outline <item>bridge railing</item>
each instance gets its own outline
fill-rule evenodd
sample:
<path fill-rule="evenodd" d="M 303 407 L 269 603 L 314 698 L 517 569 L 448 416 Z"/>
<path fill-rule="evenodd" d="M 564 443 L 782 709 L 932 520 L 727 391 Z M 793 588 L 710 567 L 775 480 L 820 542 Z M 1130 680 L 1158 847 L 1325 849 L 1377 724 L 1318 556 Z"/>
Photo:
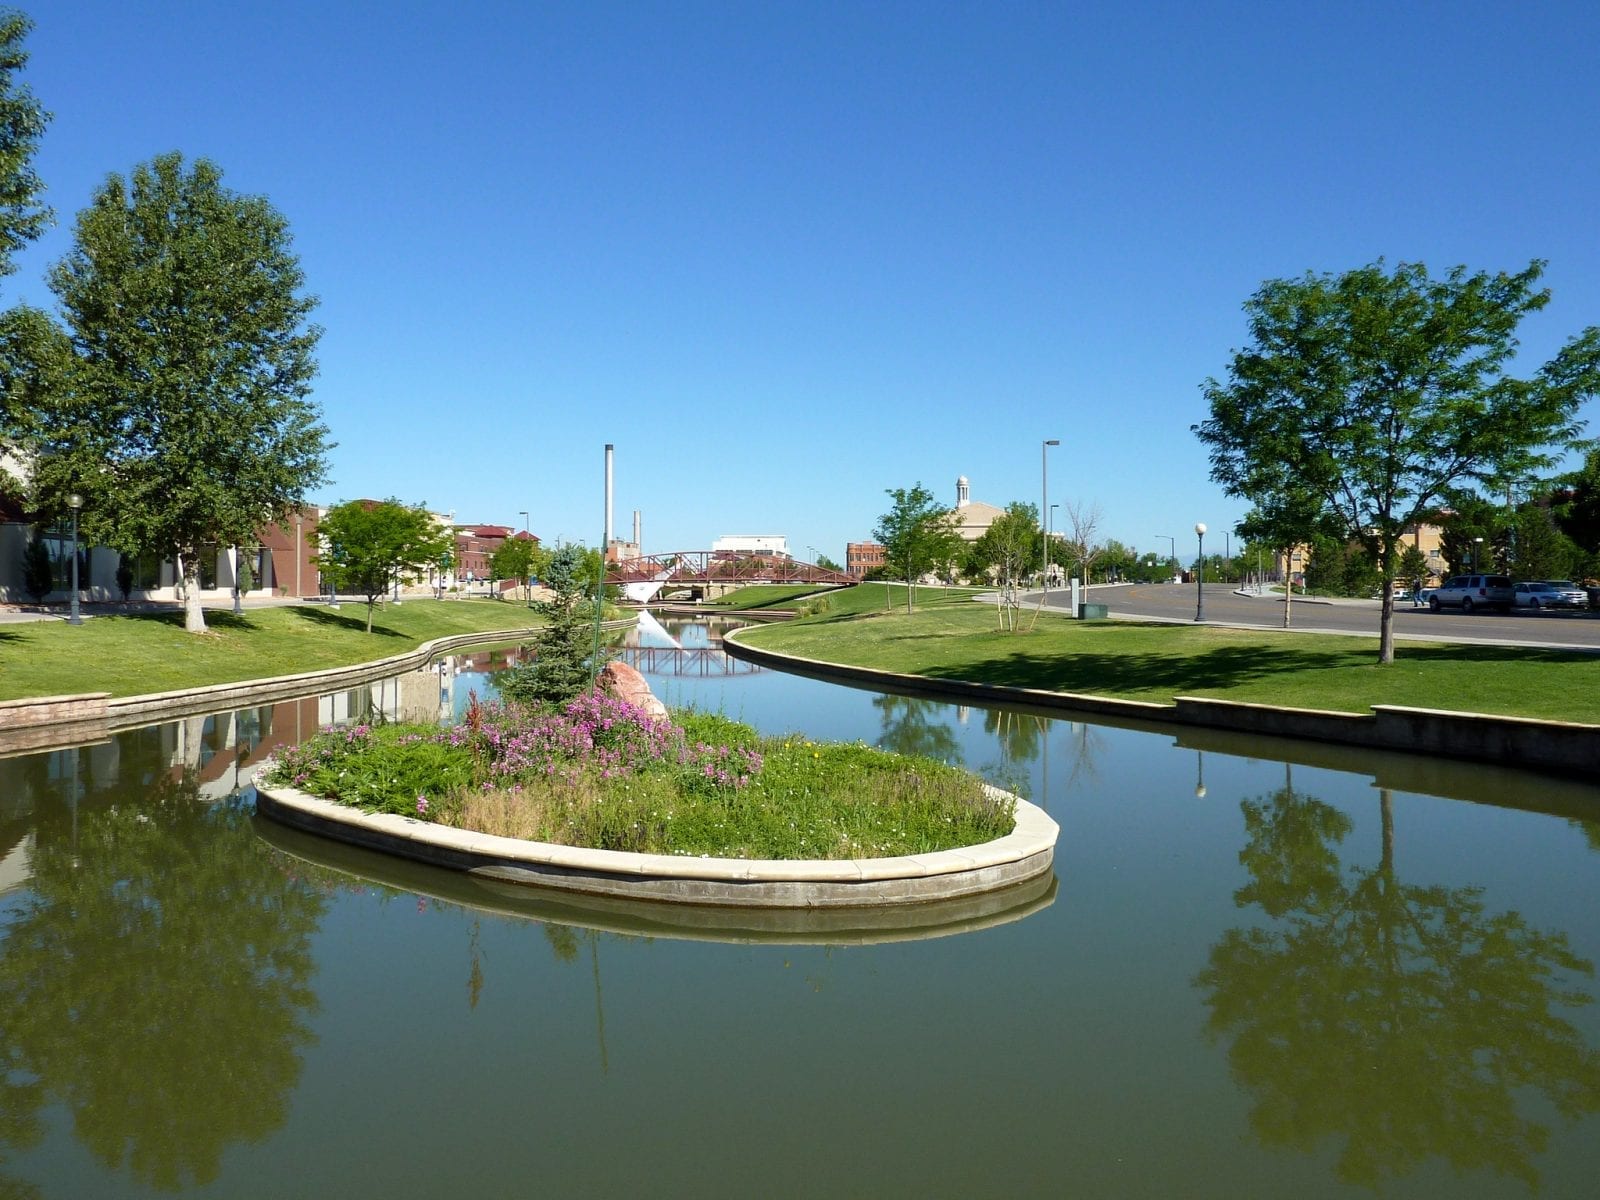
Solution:
<path fill-rule="evenodd" d="M 811 583 L 822 585 L 847 586 L 859 582 L 845 573 L 790 558 L 736 554 L 714 551 L 687 551 L 618 560 L 607 567 L 606 582 L 613 584 L 660 582 L 666 585 L 713 584 L 729 585 Z"/>

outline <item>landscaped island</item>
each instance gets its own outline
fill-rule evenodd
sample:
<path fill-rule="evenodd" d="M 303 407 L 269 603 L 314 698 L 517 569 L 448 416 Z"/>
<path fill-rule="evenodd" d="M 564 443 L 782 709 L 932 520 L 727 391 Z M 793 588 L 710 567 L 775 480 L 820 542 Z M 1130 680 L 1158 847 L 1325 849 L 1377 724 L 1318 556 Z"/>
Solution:
<path fill-rule="evenodd" d="M 717 715 L 689 711 L 671 720 L 599 692 L 554 709 L 474 702 L 464 722 L 452 728 L 389 726 L 329 730 L 281 755 L 258 779 L 258 811 L 273 820 L 366 847 L 496 879 L 598 895 L 711 906 L 823 909 L 915 905 L 993 893 L 1049 875 L 1059 829 L 1044 811 L 937 761 L 888 754 L 863 745 L 825 745 L 797 737 L 769 738 Z"/>
<path fill-rule="evenodd" d="M 967 772 L 929 759 L 903 757 L 859 744 L 820 744 L 795 736 L 772 738 L 714 713 L 687 712 L 666 720 L 613 696 L 589 692 L 553 712 L 516 704 L 473 704 L 462 723 L 444 731 L 432 726 L 363 726 L 327 731 L 280 754 L 266 780 L 371 812 L 394 813 L 455 828 L 544 843 L 653 854 L 754 859 L 849 859 L 924 854 L 990 841 L 1013 832 L 1015 802 Z"/>

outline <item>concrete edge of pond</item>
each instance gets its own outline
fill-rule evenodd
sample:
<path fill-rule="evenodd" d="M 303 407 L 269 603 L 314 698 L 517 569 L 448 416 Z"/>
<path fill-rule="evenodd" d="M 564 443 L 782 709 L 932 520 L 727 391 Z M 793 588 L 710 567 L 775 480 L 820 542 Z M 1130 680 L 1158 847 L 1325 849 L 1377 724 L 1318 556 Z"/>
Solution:
<path fill-rule="evenodd" d="M 0 701 L 0 757 L 109 738 L 114 732 L 184 716 L 335 691 L 423 665 L 444 654 L 466 648 L 518 641 L 539 635 L 543 625 L 450 634 L 423 643 L 413 649 L 379 659 L 283 676 L 220 683 L 156 693 L 118 697 L 102 692 Z M 602 623 L 605 630 L 632 627 L 638 616 Z"/>
<path fill-rule="evenodd" d="M 471 832 L 399 815 L 368 813 L 289 788 L 266 785 L 261 771 L 255 778 L 258 814 L 291 827 L 431 865 L 469 872 L 477 877 L 571 892 L 682 904 L 787 908 L 869 908 L 920 904 L 1006 888 L 1052 870 L 1059 825 L 1040 808 L 1016 798 L 1016 826 L 1011 834 L 980 845 L 916 856 L 847 860 L 766 860 L 686 857 L 569 847 Z"/>
<path fill-rule="evenodd" d="M 1600 778 L 1600 725 L 1392 705 L 1374 705 L 1368 714 L 1281 706 L 1206 697 L 1178 697 L 1168 704 L 898 673 L 836 663 L 754 647 L 739 639 L 740 629 L 723 635 L 723 647 L 733 656 L 755 664 L 832 681 L 887 686 L 905 693 L 939 698 L 1018 703 L 1035 707 L 1314 741 L 1486 763 L 1589 780 Z"/>

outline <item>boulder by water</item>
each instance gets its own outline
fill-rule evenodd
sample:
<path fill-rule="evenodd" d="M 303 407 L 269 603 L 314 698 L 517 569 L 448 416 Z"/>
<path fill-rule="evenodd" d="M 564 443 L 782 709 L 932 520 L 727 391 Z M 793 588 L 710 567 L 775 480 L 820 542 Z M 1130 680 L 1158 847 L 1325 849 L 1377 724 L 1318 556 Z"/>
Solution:
<path fill-rule="evenodd" d="M 614 660 L 606 664 L 599 673 L 597 680 L 597 689 L 603 693 L 637 706 L 652 718 L 667 719 L 667 708 L 653 693 L 641 673 L 628 664 Z"/>

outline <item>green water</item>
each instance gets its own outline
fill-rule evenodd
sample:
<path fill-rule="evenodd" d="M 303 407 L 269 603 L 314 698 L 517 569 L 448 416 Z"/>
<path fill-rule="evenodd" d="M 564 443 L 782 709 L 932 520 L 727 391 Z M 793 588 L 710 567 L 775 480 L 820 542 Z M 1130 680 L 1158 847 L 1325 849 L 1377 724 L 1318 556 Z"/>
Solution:
<path fill-rule="evenodd" d="M 853 922 L 762 928 L 710 913 L 691 926 L 651 906 L 583 906 L 381 859 L 259 824 L 250 811 L 250 764 L 333 715 L 401 702 L 457 708 L 485 676 L 422 673 L 369 692 L 136 732 L 101 745 L 0 761 L 0 1197 L 892 1196 L 1195 1197 L 1591 1197 L 1600 1173 L 1600 793 L 1568 783 L 1392 756 L 1371 758 L 1305 745 L 1052 721 L 1033 714 L 964 709 L 717 665 L 696 629 L 668 625 L 692 650 L 649 663 L 668 702 L 712 705 L 768 729 L 865 740 L 959 760 L 1043 803 L 1063 827 L 1053 884 L 976 909 L 928 912 L 915 930 Z"/>

